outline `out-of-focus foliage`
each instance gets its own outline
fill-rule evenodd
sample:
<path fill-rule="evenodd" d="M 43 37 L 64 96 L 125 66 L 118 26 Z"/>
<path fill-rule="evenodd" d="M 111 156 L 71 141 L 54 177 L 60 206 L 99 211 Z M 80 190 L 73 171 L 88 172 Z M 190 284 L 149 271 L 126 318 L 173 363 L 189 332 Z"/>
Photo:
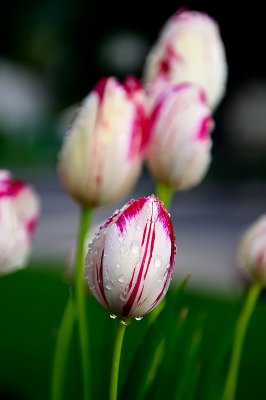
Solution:
<path fill-rule="evenodd" d="M 166 392 L 169 399 L 179 391 L 180 398 L 201 400 L 216 399 L 222 388 L 224 378 L 227 370 L 231 336 L 235 319 L 240 305 L 238 301 L 226 298 L 211 297 L 200 293 L 190 292 L 188 283 L 186 290 L 172 288 L 166 298 L 165 306 L 156 320 L 152 315 L 144 317 L 142 321 L 134 321 L 127 327 L 122 358 L 119 393 L 126 393 L 128 399 L 137 399 L 162 398 Z M 18 400 L 47 400 L 49 394 L 51 366 L 57 327 L 68 296 L 68 285 L 62 279 L 62 274 L 34 265 L 34 270 L 29 269 L 4 277 L 0 281 L 0 303 L 3 310 L 1 314 L 1 333 L 0 352 L 1 356 L 0 375 L 0 398 Z M 90 377 L 93 383 L 93 399 L 107 398 L 112 350 L 117 322 L 109 318 L 108 314 L 92 297 L 88 296 L 88 306 L 93 370 Z M 244 350 L 237 396 L 238 400 L 248 400 L 256 395 L 258 399 L 264 392 L 264 373 L 266 346 L 265 302 L 261 301 L 256 310 L 249 329 Z M 78 353 L 74 336 L 69 356 L 65 389 L 65 399 L 80 399 L 80 371 Z M 134 374 L 130 368 L 131 361 L 135 367 Z M 193 381 L 187 379 L 188 374 L 194 377 Z"/>

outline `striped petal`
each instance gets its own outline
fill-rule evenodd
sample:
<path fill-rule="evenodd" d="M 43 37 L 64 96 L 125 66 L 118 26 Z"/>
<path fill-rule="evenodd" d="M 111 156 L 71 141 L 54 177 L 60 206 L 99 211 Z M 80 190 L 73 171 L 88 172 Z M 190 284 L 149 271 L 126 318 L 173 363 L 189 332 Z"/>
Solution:
<path fill-rule="evenodd" d="M 174 264 L 174 236 L 172 224 L 169 216 L 162 204 L 157 198 L 152 196 L 128 202 L 123 208 L 107 221 L 90 245 L 86 261 L 86 275 L 90 289 L 98 300 L 115 315 L 125 319 L 142 316 L 152 310 L 164 296 L 170 283 Z"/>

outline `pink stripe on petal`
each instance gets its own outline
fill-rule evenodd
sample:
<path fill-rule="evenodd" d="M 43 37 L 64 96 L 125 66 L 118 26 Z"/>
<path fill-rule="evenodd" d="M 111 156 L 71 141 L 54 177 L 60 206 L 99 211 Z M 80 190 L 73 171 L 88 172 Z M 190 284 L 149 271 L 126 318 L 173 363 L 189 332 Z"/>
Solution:
<path fill-rule="evenodd" d="M 152 260 L 154 246 L 155 240 L 155 229 L 153 229 L 151 242 L 150 249 L 149 259 L 148 260 L 145 273 L 144 274 L 144 280 L 146 277 L 150 266 L 151 258 Z"/>
<path fill-rule="evenodd" d="M 29 234 L 32 234 L 36 228 L 38 222 L 38 218 L 35 217 L 33 218 L 29 221 L 27 222 L 26 229 Z"/>
<path fill-rule="evenodd" d="M 136 78 L 134 76 L 130 76 L 124 81 L 123 86 L 125 90 L 129 96 L 130 97 L 132 97 L 132 94 L 134 94 L 138 91 L 142 89 L 142 85 L 140 81 Z"/>
<path fill-rule="evenodd" d="M 147 201 L 147 198 L 144 198 L 144 197 L 137 200 L 133 201 L 130 202 L 128 207 L 124 210 L 123 211 L 119 217 L 115 222 L 119 229 L 122 234 L 125 231 L 127 223 L 138 214 L 140 213 L 143 207 Z"/>
<path fill-rule="evenodd" d="M 128 317 L 131 310 L 137 295 L 141 282 L 146 260 L 151 239 L 151 228 L 152 224 L 150 223 L 149 229 L 148 232 L 146 244 L 143 257 L 138 275 L 135 285 L 128 300 L 126 304 L 123 308 L 122 315 L 126 317 L 127 315 Z M 153 203 L 151 203 L 152 205 L 153 207 Z"/>
<path fill-rule="evenodd" d="M 140 305 L 139 302 L 140 304 L 140 300 L 143 293 L 144 287 L 144 283 L 142 287 L 142 288 L 137 300 L 137 304 Z"/>
<path fill-rule="evenodd" d="M 211 116 L 206 116 L 202 121 L 200 125 L 199 130 L 197 134 L 197 139 L 201 141 L 203 141 L 207 139 L 211 130 L 212 124 L 212 120 Z"/>
<path fill-rule="evenodd" d="M 1 182 L 0 193 L 0 197 L 4 197 L 6 196 L 11 197 L 15 197 L 24 189 L 28 186 L 27 184 L 22 181 L 18 180 L 6 180 Z"/>
<path fill-rule="evenodd" d="M 97 268 L 97 281 L 100 292 L 102 299 L 108 308 L 109 308 L 108 305 L 105 294 L 103 282 L 103 267 L 104 249 L 102 252 L 99 268 Z"/>
<path fill-rule="evenodd" d="M 94 91 L 98 94 L 100 104 L 101 102 L 102 104 L 104 96 L 106 87 L 106 85 L 109 79 L 107 77 L 103 77 L 95 86 L 93 90 Z"/>

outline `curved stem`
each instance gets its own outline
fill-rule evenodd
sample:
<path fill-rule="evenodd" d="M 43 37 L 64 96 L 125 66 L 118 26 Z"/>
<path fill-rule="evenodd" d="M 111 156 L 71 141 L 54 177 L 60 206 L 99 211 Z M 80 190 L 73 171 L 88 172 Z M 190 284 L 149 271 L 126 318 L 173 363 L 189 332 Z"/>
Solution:
<path fill-rule="evenodd" d="M 111 373 L 110 390 L 110 394 L 109 399 L 112 400 L 116 400 L 117 398 L 118 381 L 121 352 L 124 334 L 125 332 L 126 325 L 121 319 L 119 322 L 116 338 L 113 355 L 112 369 Z"/>
<path fill-rule="evenodd" d="M 82 368 L 83 390 L 83 396 L 84 400 L 88 400 L 90 395 L 90 380 L 89 373 L 90 369 L 89 364 L 89 337 L 87 316 L 86 307 L 85 279 L 84 276 L 85 254 L 85 240 L 92 214 L 92 209 L 88 208 L 81 208 L 79 232 L 77 238 L 75 267 L 75 297 L 78 326 L 80 346 Z"/>
<path fill-rule="evenodd" d="M 52 385 L 51 400 L 63 400 L 63 387 L 67 354 L 67 352 L 72 335 L 75 318 L 75 311 L 73 303 L 72 298 L 70 297 L 64 312 L 58 333 L 54 359 L 52 378 Z"/>
<path fill-rule="evenodd" d="M 229 369 L 227 377 L 223 396 L 223 400 L 234 400 L 236 391 L 237 381 L 239 368 L 242 350 L 245 337 L 249 322 L 254 309 L 258 298 L 262 288 L 262 284 L 258 281 L 254 281 L 250 288 L 248 293 L 241 313 L 237 322 L 234 338 L 233 346 L 230 363 Z"/>
<path fill-rule="evenodd" d="M 157 182 L 156 187 L 156 196 L 163 202 L 166 209 L 169 209 L 171 204 L 172 196 L 173 198 L 174 191 L 171 187 L 161 182 Z"/>

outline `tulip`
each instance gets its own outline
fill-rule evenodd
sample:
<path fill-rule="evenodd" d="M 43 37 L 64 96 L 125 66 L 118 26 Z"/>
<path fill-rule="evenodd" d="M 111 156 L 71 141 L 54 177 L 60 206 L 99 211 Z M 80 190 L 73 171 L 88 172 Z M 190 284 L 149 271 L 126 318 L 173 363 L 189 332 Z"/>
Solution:
<path fill-rule="evenodd" d="M 209 135 L 213 125 L 213 121 L 203 93 L 197 86 L 190 84 L 179 84 L 181 85 L 168 86 L 162 93 L 152 111 L 150 121 L 150 141 L 147 153 L 147 160 L 149 169 L 156 180 L 174 189 L 180 190 L 191 188 L 200 182 L 206 174 L 211 158 L 210 152 L 212 143 Z"/>
<path fill-rule="evenodd" d="M 264 285 L 266 285 L 266 215 L 263 215 L 247 230 L 243 236 L 239 247 L 238 256 L 240 265 L 247 274 L 251 277 L 260 281 Z"/>
<path fill-rule="evenodd" d="M 7 273 L 23 267 L 27 261 L 31 247 L 31 238 L 39 217 L 39 201 L 37 196 L 32 188 L 24 182 L 12 179 L 11 175 L 8 171 L 0 170 L 0 273 Z"/>
<path fill-rule="evenodd" d="M 144 151 L 147 143 L 145 124 L 146 119 L 143 102 L 143 92 L 137 81 L 133 78 L 128 78 L 124 84 L 120 84 L 113 78 L 101 80 L 84 101 L 65 140 L 59 159 L 59 174 L 65 190 L 77 201 L 84 206 L 93 207 L 108 204 L 119 200 L 131 190 L 140 173 Z"/>
<path fill-rule="evenodd" d="M 169 19 L 166 23 L 157 42 L 151 50 L 147 58 L 144 70 L 144 77 L 147 82 L 154 82 L 158 77 L 162 76 L 173 83 L 192 82 L 200 85 L 206 94 L 209 106 L 214 110 L 224 96 L 227 77 L 227 66 L 225 52 L 218 25 L 212 18 L 205 14 L 198 12 L 181 10 Z"/>
<path fill-rule="evenodd" d="M 174 265 L 175 247 L 175 240 L 172 223 L 168 213 L 161 202 L 154 196 L 129 201 L 121 210 L 117 210 L 100 229 L 89 247 L 86 259 L 86 277 L 90 290 L 99 302 L 113 314 L 123 319 L 139 318 L 151 311 L 163 298 L 170 284 Z"/>

